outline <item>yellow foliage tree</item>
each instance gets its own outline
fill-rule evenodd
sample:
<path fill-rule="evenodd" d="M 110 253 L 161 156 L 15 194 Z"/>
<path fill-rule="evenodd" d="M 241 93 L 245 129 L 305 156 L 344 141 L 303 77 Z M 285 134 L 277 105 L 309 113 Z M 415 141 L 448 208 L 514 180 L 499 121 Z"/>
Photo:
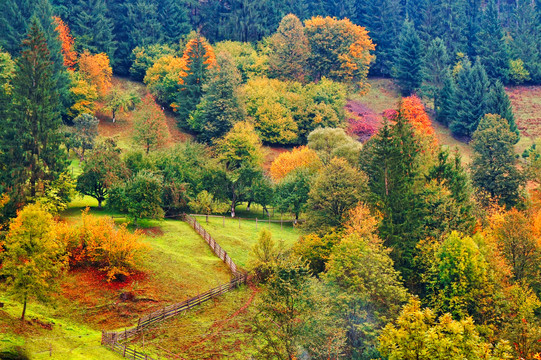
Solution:
<path fill-rule="evenodd" d="M 271 176 L 275 181 L 279 181 L 292 171 L 301 168 L 307 168 L 316 172 L 322 165 L 322 163 L 315 151 L 304 146 L 294 148 L 291 152 L 283 152 L 272 162 L 270 169 Z"/>
<path fill-rule="evenodd" d="M 100 97 L 104 97 L 110 91 L 112 84 L 112 70 L 108 56 L 104 53 L 94 54 L 86 51 L 79 57 L 79 70 L 83 77 L 91 84 L 95 86 Z"/>

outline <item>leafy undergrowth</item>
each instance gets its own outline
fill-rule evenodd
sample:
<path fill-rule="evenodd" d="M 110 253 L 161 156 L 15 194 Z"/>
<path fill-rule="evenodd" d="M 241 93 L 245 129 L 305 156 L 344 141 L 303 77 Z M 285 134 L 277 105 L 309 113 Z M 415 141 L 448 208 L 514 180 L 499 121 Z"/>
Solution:
<path fill-rule="evenodd" d="M 262 221 L 257 222 L 250 220 L 240 220 L 240 228 L 238 219 L 228 217 L 223 218 L 209 218 L 209 223 L 207 224 L 204 217 L 196 217 L 200 223 L 232 258 L 239 267 L 246 268 L 250 255 L 251 250 L 254 244 L 257 243 L 261 229 L 265 228 L 269 229 L 272 234 L 272 238 L 277 242 L 283 241 L 285 247 L 289 247 L 296 242 L 301 232 L 290 223 L 284 223 L 282 228 L 280 223 L 270 223 Z"/>
<path fill-rule="evenodd" d="M 146 331 L 145 334 L 133 339 L 132 345 L 141 350 L 143 349 L 149 353 L 172 359 L 246 359 L 251 358 L 255 350 L 254 337 L 252 331 L 252 321 L 257 300 L 258 289 L 254 287 L 242 286 L 242 287 L 212 300 L 179 316 L 166 321 L 155 327 Z"/>

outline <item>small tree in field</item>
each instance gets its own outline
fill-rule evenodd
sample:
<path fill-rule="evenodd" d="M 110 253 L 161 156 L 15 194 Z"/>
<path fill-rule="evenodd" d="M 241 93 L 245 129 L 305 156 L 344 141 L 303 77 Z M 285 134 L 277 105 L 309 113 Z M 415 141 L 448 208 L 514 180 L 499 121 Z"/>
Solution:
<path fill-rule="evenodd" d="M 147 154 L 152 150 L 162 147 L 165 144 L 169 137 L 169 133 L 164 113 L 156 103 L 152 95 L 147 95 L 134 115 L 134 132 L 133 137 L 135 141 L 143 146 Z"/>
<path fill-rule="evenodd" d="M 64 250 L 55 233 L 55 224 L 52 216 L 48 213 L 38 204 L 33 204 L 25 207 L 12 222 L 5 240 L 5 252 L 1 253 L 2 266 L 0 274 L 6 276 L 8 290 L 23 302 L 23 308 L 21 320 L 24 320 L 28 300 L 34 297 L 43 302 L 54 288 L 54 278 L 60 271 L 64 263 L 63 255 Z"/>

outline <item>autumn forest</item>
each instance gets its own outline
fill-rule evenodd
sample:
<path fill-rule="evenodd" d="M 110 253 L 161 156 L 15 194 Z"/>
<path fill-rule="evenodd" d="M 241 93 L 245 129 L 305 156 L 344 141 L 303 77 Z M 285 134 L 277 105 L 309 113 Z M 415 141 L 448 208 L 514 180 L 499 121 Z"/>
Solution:
<path fill-rule="evenodd" d="M 541 360 L 541 1 L 533 0 L 0 0 L 0 359 L 222 359 Z"/>

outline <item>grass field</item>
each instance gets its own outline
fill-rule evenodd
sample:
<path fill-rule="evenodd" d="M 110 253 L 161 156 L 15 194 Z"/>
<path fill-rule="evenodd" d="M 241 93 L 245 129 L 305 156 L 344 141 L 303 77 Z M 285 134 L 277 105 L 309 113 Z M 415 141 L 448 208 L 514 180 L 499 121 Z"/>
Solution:
<path fill-rule="evenodd" d="M 239 267 L 246 268 L 250 257 L 250 253 L 253 246 L 257 242 L 260 231 L 264 228 L 269 229 L 272 234 L 272 238 L 277 242 L 283 242 L 285 247 L 289 247 L 297 240 L 301 232 L 290 223 L 284 223 L 282 228 L 280 223 L 271 223 L 260 221 L 256 222 L 251 220 L 240 220 L 240 228 L 239 225 L 239 220 L 228 217 L 223 218 L 210 217 L 208 225 L 205 221 L 205 217 L 197 217 L 198 222 L 203 226 L 220 245 L 228 253 Z"/>

